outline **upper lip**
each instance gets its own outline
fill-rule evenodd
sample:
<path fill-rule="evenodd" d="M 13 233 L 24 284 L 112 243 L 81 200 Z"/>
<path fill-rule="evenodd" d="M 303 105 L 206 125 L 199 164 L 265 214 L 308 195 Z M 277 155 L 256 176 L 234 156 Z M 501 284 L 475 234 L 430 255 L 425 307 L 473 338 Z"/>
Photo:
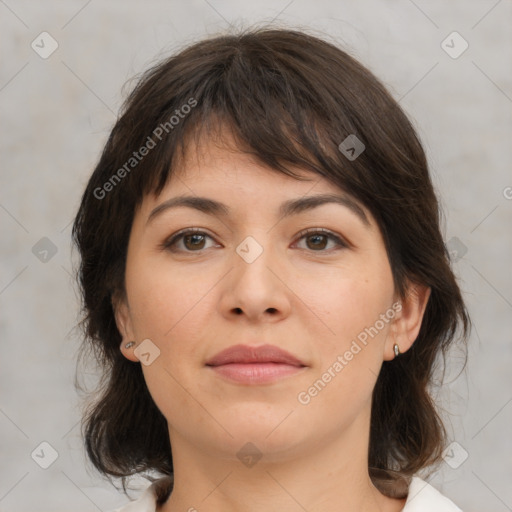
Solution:
<path fill-rule="evenodd" d="M 272 345 L 251 346 L 238 344 L 227 348 L 218 353 L 206 362 L 206 366 L 218 366 L 235 363 L 278 363 L 301 367 L 306 365 L 297 358 L 288 352 L 276 346 Z"/>

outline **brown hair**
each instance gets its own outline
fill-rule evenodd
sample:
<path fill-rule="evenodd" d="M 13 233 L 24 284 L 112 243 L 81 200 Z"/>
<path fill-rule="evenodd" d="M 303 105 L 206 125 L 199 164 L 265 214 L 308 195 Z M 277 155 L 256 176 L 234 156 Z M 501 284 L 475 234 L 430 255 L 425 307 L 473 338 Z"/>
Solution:
<path fill-rule="evenodd" d="M 85 190 L 73 227 L 73 237 L 81 256 L 79 278 L 85 314 L 82 324 L 85 332 L 84 349 L 92 348 L 104 372 L 95 400 L 84 415 L 82 428 L 88 455 L 97 470 L 108 476 L 124 477 L 151 469 L 162 475 L 172 475 L 173 468 L 167 422 L 151 398 L 140 365 L 128 361 L 119 350 L 121 338 L 114 319 L 112 297 L 124 293 L 124 274 L 128 241 L 135 210 L 146 194 L 160 192 L 176 168 L 177 157 L 185 152 L 187 137 L 231 129 L 239 146 L 276 171 L 295 177 L 290 165 L 317 173 L 355 197 L 370 210 L 383 234 L 397 292 L 404 296 L 407 280 L 429 286 L 431 291 L 420 332 L 412 348 L 395 360 L 384 362 L 373 393 L 368 464 L 376 484 L 385 471 L 407 477 L 439 461 L 447 435 L 429 392 L 439 354 L 444 356 L 460 328 L 465 341 L 471 324 L 458 286 L 450 267 L 449 255 L 440 230 L 440 211 L 420 141 L 405 114 L 375 76 L 352 57 L 329 42 L 300 31 L 262 28 L 203 40 L 148 69 L 128 97 Z M 355 159 L 348 158 L 337 147 L 351 134 L 365 144 L 365 150 Z M 379 486 L 391 495 L 384 482 Z"/>

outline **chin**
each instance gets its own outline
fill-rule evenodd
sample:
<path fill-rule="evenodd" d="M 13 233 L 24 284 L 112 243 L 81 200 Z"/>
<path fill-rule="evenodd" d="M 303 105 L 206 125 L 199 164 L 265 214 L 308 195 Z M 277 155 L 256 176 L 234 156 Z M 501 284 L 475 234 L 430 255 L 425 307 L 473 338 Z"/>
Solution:
<path fill-rule="evenodd" d="M 233 416 L 229 415 L 223 416 L 223 424 L 233 437 L 226 434 L 222 439 L 227 443 L 226 448 L 231 452 L 235 451 L 235 453 L 248 443 L 252 443 L 262 453 L 279 457 L 293 451 L 299 446 L 303 446 L 309 437 L 304 424 L 298 424 L 293 412 L 289 414 L 293 409 L 277 408 L 274 412 L 266 405 L 264 410 L 253 407 L 247 410 L 247 414 L 243 416 L 237 414 Z"/>

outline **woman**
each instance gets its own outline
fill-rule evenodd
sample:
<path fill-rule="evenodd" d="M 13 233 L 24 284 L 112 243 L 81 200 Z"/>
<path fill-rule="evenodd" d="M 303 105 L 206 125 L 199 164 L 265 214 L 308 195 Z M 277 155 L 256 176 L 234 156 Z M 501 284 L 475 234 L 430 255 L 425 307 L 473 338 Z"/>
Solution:
<path fill-rule="evenodd" d="M 460 334 L 466 340 L 470 323 L 440 230 L 438 205 L 423 150 L 411 124 L 381 83 L 361 64 L 330 43 L 299 31 L 262 29 L 203 40 L 147 71 L 129 97 L 84 193 L 72 232 L 82 258 L 79 277 L 84 305 L 85 347 L 92 346 L 105 372 L 100 394 L 85 413 L 83 427 L 87 452 L 94 466 L 106 476 L 123 477 L 148 471 L 152 486 L 122 511 L 339 511 L 454 511 L 461 510 L 418 476 L 439 462 L 446 442 L 444 427 L 428 391 L 434 380 L 434 366 Z"/>

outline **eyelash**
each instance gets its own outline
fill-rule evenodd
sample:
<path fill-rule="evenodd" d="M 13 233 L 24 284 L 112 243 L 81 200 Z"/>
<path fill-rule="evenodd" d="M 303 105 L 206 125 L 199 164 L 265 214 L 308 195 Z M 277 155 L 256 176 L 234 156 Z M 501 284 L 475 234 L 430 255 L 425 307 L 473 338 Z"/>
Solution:
<path fill-rule="evenodd" d="M 179 240 L 186 236 L 186 235 L 195 234 L 203 235 L 213 239 L 213 237 L 198 228 L 188 228 L 178 232 L 170 237 L 161 244 L 160 248 L 166 250 L 173 252 L 198 253 L 202 253 L 205 249 L 201 249 L 196 251 L 184 250 L 178 250 L 173 248 Z M 323 228 L 309 228 L 298 233 L 298 239 L 299 241 L 307 235 L 313 235 L 315 234 L 324 235 L 335 241 L 338 247 L 334 249 L 326 250 L 309 250 L 314 253 L 330 253 L 334 250 L 338 250 L 349 247 L 349 244 L 336 234 Z"/>

